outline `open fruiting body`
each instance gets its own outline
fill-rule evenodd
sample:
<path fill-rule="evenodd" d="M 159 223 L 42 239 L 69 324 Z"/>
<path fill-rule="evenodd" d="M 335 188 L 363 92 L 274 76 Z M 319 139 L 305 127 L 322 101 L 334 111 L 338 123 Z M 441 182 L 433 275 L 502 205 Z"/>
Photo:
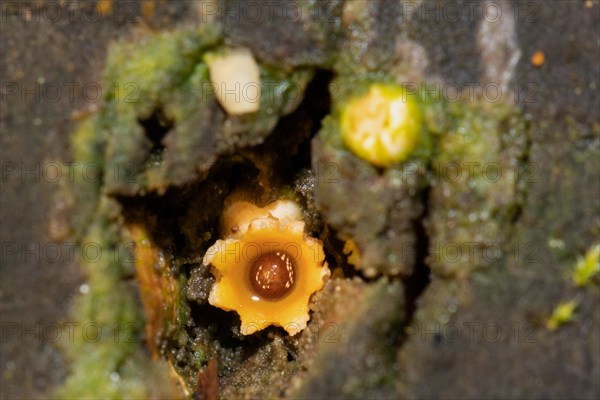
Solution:
<path fill-rule="evenodd" d="M 248 335 L 272 325 L 283 327 L 292 336 L 305 328 L 309 319 L 308 304 L 311 295 L 323 287 L 325 279 L 329 274 L 321 242 L 317 239 L 305 235 L 301 210 L 297 204 L 288 200 L 279 200 L 262 209 L 248 202 L 233 203 L 225 212 L 223 219 L 223 229 L 229 236 L 210 247 L 204 258 L 204 263 L 212 265 L 217 281 L 210 294 L 209 301 L 214 306 L 230 311 L 236 311 L 241 317 L 241 333 Z"/>

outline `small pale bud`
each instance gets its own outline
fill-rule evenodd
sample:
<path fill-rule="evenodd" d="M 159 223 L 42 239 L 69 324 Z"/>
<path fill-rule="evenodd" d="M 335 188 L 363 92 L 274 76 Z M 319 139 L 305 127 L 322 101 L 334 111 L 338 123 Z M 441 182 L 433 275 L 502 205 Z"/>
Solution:
<path fill-rule="evenodd" d="M 250 51 L 244 48 L 226 50 L 225 52 L 216 54 L 209 54 L 205 58 L 209 68 L 210 78 L 218 100 L 228 114 L 237 115 L 256 112 L 259 111 L 261 91 L 260 71 L 258 65 Z"/>

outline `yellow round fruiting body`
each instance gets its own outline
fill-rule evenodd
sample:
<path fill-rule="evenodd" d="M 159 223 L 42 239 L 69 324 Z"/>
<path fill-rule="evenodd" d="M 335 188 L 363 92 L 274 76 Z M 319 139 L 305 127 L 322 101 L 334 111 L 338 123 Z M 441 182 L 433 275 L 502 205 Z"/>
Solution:
<path fill-rule="evenodd" d="M 283 327 L 290 335 L 294 335 L 306 327 L 309 317 L 309 301 L 312 294 L 321 289 L 330 273 L 326 263 L 322 243 L 317 239 L 305 235 L 301 209 L 296 203 L 288 200 L 280 200 L 261 208 L 244 201 L 233 203 L 225 210 L 222 220 L 222 229 L 227 238 L 218 241 L 207 250 L 203 263 L 212 266 L 212 272 L 217 280 L 209 296 L 210 304 L 228 311 L 235 311 L 241 316 L 241 334 L 248 335 L 272 325 Z"/>
<path fill-rule="evenodd" d="M 340 125 L 343 142 L 354 154 L 378 167 L 388 167 L 395 163 L 406 160 L 417 147 L 421 135 L 422 125 L 422 114 L 415 94 L 409 92 L 403 87 L 398 85 L 377 83 L 370 86 L 366 94 L 350 99 L 342 111 Z"/>

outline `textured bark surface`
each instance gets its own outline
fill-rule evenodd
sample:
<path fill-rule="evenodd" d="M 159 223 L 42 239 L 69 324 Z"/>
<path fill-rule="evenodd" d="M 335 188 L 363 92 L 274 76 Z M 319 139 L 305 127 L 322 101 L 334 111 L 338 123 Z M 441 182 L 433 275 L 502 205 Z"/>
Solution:
<path fill-rule="evenodd" d="M 345 278 L 331 280 L 311 305 L 313 317 L 306 331 L 292 339 L 274 329 L 247 340 L 231 330 L 237 319 L 205 304 L 212 277 L 192 261 L 188 267 L 187 300 L 196 307 L 186 316 L 196 324 L 187 331 L 198 346 L 219 343 L 206 357 L 219 358 L 222 396 L 326 398 L 597 398 L 600 393 L 600 292 L 597 279 L 587 288 L 576 288 L 569 278 L 576 259 L 597 243 L 600 232 L 600 67 L 598 56 L 600 5 L 597 1 L 523 2 L 422 1 L 286 2 L 274 8 L 262 2 L 262 8 L 280 16 L 287 5 L 303 11 L 299 18 L 248 19 L 244 2 L 226 1 L 216 6 L 209 2 L 119 2 L 91 23 L 79 10 L 52 21 L 33 1 L 2 5 L 1 47 L 2 103 L 0 118 L 2 163 L 1 286 L 2 338 L 0 350 L 1 398 L 42 398 L 64 383 L 70 368 L 48 328 L 72 320 L 71 303 L 86 281 L 65 241 L 74 234 L 64 215 L 87 206 L 60 196 L 64 188 L 47 177 L 43 165 L 73 161 L 69 138 L 78 122 L 104 105 L 91 86 L 102 81 L 109 45 L 130 40 L 132 52 L 138 48 L 136 40 L 179 27 L 201 25 L 210 20 L 221 26 L 224 44 L 249 46 L 260 62 L 289 73 L 300 70 L 299 85 L 309 100 L 287 116 L 266 118 L 258 126 L 235 120 L 225 125 L 223 111 L 214 103 L 165 137 L 167 170 L 154 188 L 160 193 L 139 200 L 145 186 L 104 184 L 105 191 L 119 199 L 127 218 L 178 236 L 156 235 L 156 243 L 182 259 L 185 251 L 207 247 L 220 209 L 203 209 L 196 204 L 222 204 L 231 175 L 257 183 L 278 179 L 306 198 L 311 230 L 336 229 L 326 248 L 338 262 L 342 240 L 353 239 L 367 264 L 358 270 L 344 264 Z M 307 139 L 321 128 L 314 118 L 337 108 L 354 86 L 354 78 L 383 79 L 405 84 L 425 82 L 463 91 L 464 106 L 433 104 L 426 119 L 438 146 L 429 160 L 433 178 L 417 174 L 417 182 L 405 184 L 406 170 L 379 171 L 345 151 L 328 125 L 307 146 Z M 436 166 L 465 162 L 497 163 L 505 176 L 492 184 L 478 175 L 474 182 L 436 180 Z M 545 321 L 558 303 L 574 299 L 579 302 L 573 321 L 554 331 L 547 330 Z M 127 147 L 114 138 L 112 143 L 130 162 L 147 149 L 134 143 Z M 506 95 L 499 100 L 482 99 L 481 89 L 491 83 Z M 241 148 L 246 164 L 236 164 L 220 158 Z M 294 183 L 295 163 L 314 170 Z M 530 59 L 537 50 L 545 53 L 545 65 L 536 68 Z M 208 139 L 198 145 L 194 126 L 203 126 Z M 47 89 L 52 82 L 63 90 L 57 102 Z M 302 155 L 285 161 L 282 148 Z M 181 358 L 189 361 L 193 355 L 181 344 Z M 462 245 L 461 257 L 443 251 Z M 219 166 L 206 177 L 205 163 Z M 478 132 L 463 142 L 460 132 Z M 192 377 L 198 366 L 182 369 Z M 186 105 L 185 97 L 171 103 Z"/>

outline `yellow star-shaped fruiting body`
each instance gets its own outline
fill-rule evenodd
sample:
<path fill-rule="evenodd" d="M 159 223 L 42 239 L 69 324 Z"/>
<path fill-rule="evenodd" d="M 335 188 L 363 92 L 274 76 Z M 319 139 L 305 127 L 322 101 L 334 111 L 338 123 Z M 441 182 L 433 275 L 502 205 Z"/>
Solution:
<path fill-rule="evenodd" d="M 211 291 L 209 298 L 210 304 L 228 311 L 236 311 L 241 317 L 241 333 L 248 335 L 272 325 L 283 327 L 290 335 L 294 335 L 306 327 L 309 317 L 309 300 L 311 295 L 323 287 L 324 281 L 330 274 L 321 242 L 304 234 L 304 224 L 301 210 L 297 204 L 288 200 L 279 200 L 262 209 L 247 202 L 237 202 L 228 207 L 223 217 L 223 230 L 228 233 L 228 237 L 218 241 L 209 248 L 204 258 L 204 263 L 212 265 L 212 271 L 217 281 Z"/>

